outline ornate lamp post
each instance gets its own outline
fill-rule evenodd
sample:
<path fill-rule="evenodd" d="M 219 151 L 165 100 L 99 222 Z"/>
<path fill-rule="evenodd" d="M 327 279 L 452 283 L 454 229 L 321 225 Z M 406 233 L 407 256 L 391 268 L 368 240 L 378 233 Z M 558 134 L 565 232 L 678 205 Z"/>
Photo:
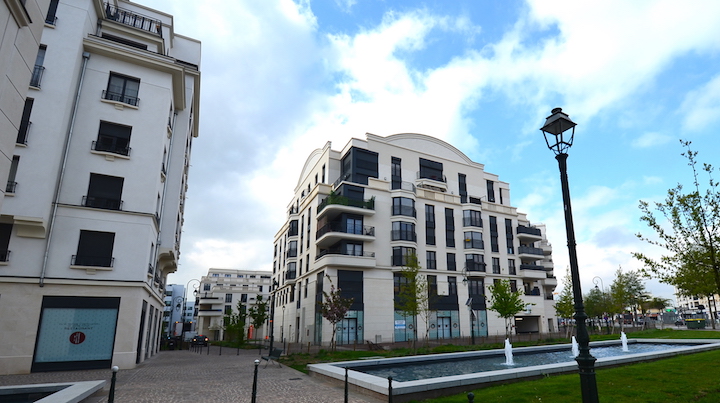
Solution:
<path fill-rule="evenodd" d="M 194 285 L 193 295 L 197 295 L 197 289 L 201 283 L 200 280 L 192 279 L 188 281 L 184 290 L 183 301 L 183 305 L 181 311 L 182 325 L 180 345 L 180 349 L 182 350 L 182 345 L 184 342 L 185 324 L 186 320 L 185 315 L 186 317 L 187 301 L 187 290 L 191 282 L 197 282 L 197 285 Z"/>
<path fill-rule="evenodd" d="M 468 306 L 470 315 L 471 331 L 471 344 L 474 345 L 475 343 L 475 315 L 474 311 L 472 307 L 473 301 L 473 297 L 469 295 L 469 299 L 466 301 L 466 306 Z M 470 291 L 467 269 L 467 265 L 465 265 L 462 272 L 463 278 L 462 282 L 468 289 L 468 294 Z"/>
<path fill-rule="evenodd" d="M 583 302 L 577 258 L 576 247 L 567 172 L 567 151 L 572 145 L 574 137 L 574 129 L 576 125 L 561 108 L 555 108 L 547 118 L 544 126 L 540 129 L 544 135 L 548 148 L 555 153 L 559 166 L 561 180 L 569 255 L 571 276 L 573 289 L 575 313 L 574 318 L 577 325 L 577 338 L 580 354 L 575 358 L 578 364 L 581 384 L 582 399 L 583 403 L 595 403 L 599 402 L 594 366 L 596 359 L 590 354 L 589 337 L 586 325 L 587 316 Z"/>

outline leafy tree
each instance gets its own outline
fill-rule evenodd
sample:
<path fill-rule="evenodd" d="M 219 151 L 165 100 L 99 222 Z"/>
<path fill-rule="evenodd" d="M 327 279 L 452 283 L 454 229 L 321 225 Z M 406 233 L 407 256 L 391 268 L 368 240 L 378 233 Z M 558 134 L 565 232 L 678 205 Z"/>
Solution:
<path fill-rule="evenodd" d="M 563 280 L 563 288 L 554 306 L 558 317 L 564 320 L 566 332 L 566 337 L 568 337 L 572 327 L 568 327 L 567 324 L 570 323 L 575 312 L 572 285 L 569 267 Z"/>
<path fill-rule="evenodd" d="M 624 272 L 620 266 L 616 272 L 616 276 L 610 287 L 611 304 L 610 307 L 614 313 L 624 314 L 627 310 L 635 311 L 641 301 L 646 297 L 647 293 L 639 271 L 632 271 Z M 624 326 L 624 320 L 621 319 L 621 330 Z"/>
<path fill-rule="evenodd" d="M 260 328 L 265 322 L 269 316 L 268 307 L 269 301 L 264 301 L 262 295 L 257 295 L 256 304 L 250 308 L 248 312 L 248 316 L 250 317 L 251 323 L 256 330 Z"/>
<path fill-rule="evenodd" d="M 681 183 L 668 190 L 665 200 L 661 203 L 655 202 L 653 210 L 646 201 L 640 201 L 641 219 L 655 232 L 656 238 L 650 238 L 638 233 L 638 238 L 669 252 L 656 260 L 643 253 L 633 253 L 633 256 L 645 264 L 645 270 L 648 274 L 676 287 L 682 295 L 704 295 L 709 296 L 720 293 L 720 192 L 718 188 L 719 183 L 714 180 L 713 175 L 715 168 L 708 164 L 702 164 L 702 168 L 698 168 L 697 153 L 690 148 L 691 142 L 681 140 L 681 144 L 688 150 L 680 155 L 686 157 L 693 174 L 692 188 L 687 192 Z M 708 177 L 707 187 L 700 186 L 699 170 L 704 171 Z"/>
<path fill-rule="evenodd" d="M 335 335 L 336 337 L 337 324 L 342 321 L 352 305 L 354 298 L 343 298 L 341 294 L 341 288 L 336 289 L 330 277 L 327 274 L 326 276 L 331 286 L 330 293 L 323 291 L 324 299 L 320 304 L 322 316 L 332 324 L 332 336 L 331 340 L 333 352 L 335 349 L 336 344 Z"/>
<path fill-rule="evenodd" d="M 231 311 L 225 315 L 223 319 L 225 331 L 225 339 L 229 341 L 237 341 L 238 346 L 242 344 L 244 339 L 244 333 L 246 321 L 246 307 L 239 301 L 237 304 L 237 310 Z"/>
<path fill-rule="evenodd" d="M 417 319 L 419 316 L 425 323 L 426 335 L 425 339 L 428 340 L 429 324 L 429 320 L 432 313 L 430 306 L 429 286 L 425 275 L 420 274 L 420 266 L 416 255 L 412 253 L 406 256 L 406 264 L 401 270 L 402 279 L 399 292 L 395 302 L 395 307 L 403 316 Z M 413 343 L 414 348 L 417 348 L 417 324 L 413 329 L 414 338 Z"/>
<path fill-rule="evenodd" d="M 585 310 L 589 318 L 592 318 L 599 331 L 601 329 L 603 318 L 609 310 L 609 296 L 598 288 L 597 287 L 590 289 L 590 292 L 583 297 L 584 301 Z"/>
<path fill-rule="evenodd" d="M 516 314 L 526 309 L 526 305 L 535 305 L 533 304 L 528 304 L 522 300 L 521 296 L 524 292 L 518 291 L 513 292 L 509 280 L 500 280 L 489 286 L 490 294 L 490 304 L 489 309 L 497 312 L 499 316 L 505 320 L 506 339 L 511 337 L 512 321 Z"/>

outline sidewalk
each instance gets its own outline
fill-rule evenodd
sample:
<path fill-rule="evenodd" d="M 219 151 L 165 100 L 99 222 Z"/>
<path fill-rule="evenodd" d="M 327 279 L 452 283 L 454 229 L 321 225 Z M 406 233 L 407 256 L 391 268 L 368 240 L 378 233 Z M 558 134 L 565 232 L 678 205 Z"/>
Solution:
<path fill-rule="evenodd" d="M 120 370 L 117 377 L 115 402 L 122 403 L 131 402 L 135 403 L 184 402 L 251 402 L 254 360 L 259 359 L 258 350 L 241 350 L 222 348 L 222 356 L 218 347 L 210 347 L 210 355 L 204 347 L 201 354 L 185 350 L 181 351 L 163 351 L 131 370 Z M 308 376 L 284 365 L 280 368 L 276 365 L 270 364 L 264 369 L 265 361 L 261 361 L 258 371 L 258 383 L 257 402 L 330 403 L 342 402 L 344 395 L 343 389 Z M 70 371 L 0 376 L 0 386 L 43 383 L 96 380 L 108 380 L 102 395 L 85 399 L 87 403 L 107 403 L 107 394 L 112 373 L 108 370 Z M 355 403 L 381 403 L 376 399 L 350 392 L 349 401 Z"/>

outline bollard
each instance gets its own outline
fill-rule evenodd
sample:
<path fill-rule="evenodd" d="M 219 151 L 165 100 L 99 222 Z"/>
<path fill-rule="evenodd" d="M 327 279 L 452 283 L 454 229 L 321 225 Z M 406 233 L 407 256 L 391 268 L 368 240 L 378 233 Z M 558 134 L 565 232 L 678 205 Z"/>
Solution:
<path fill-rule="evenodd" d="M 470 403 L 474 403 L 474 393 L 470 392 L 470 394 L 469 392 L 467 396 L 468 398 L 468 402 Z"/>
<path fill-rule="evenodd" d="M 220 345 L 219 348 L 219 355 L 222 355 L 222 345 Z"/>
<path fill-rule="evenodd" d="M 252 390 L 252 394 L 251 403 L 256 403 L 257 387 L 257 380 L 258 368 L 260 361 L 256 359 L 254 362 L 255 366 L 254 371 L 254 376 Z"/>
<path fill-rule="evenodd" d="M 238 346 L 237 350 L 237 354 L 235 355 L 239 356 L 240 347 Z"/>
<path fill-rule="evenodd" d="M 208 342 L 206 346 L 207 348 L 207 355 L 209 355 L 210 349 L 210 345 Z"/>
<path fill-rule="evenodd" d="M 386 379 L 388 379 L 388 402 L 391 403 L 393 402 L 393 397 L 392 399 L 393 394 L 392 387 L 392 376 L 390 376 Z"/>
<path fill-rule="evenodd" d="M 108 399 L 108 403 L 114 403 L 114 399 L 116 380 L 116 376 L 119 369 L 119 367 L 117 366 L 113 366 L 112 369 L 112 373 L 110 389 Z"/>
<path fill-rule="evenodd" d="M 348 367 L 345 367 L 345 374 L 344 393 L 344 403 L 348 403 Z"/>

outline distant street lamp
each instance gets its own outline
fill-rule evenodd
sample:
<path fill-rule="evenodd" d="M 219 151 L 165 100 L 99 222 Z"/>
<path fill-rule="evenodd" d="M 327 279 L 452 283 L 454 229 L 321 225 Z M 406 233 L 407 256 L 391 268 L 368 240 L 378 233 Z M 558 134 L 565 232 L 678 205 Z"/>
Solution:
<path fill-rule="evenodd" d="M 185 290 L 184 288 L 183 305 L 181 311 L 182 325 L 180 345 L 180 350 L 182 350 L 182 344 L 184 343 L 185 323 L 186 319 L 187 299 L 187 289 L 189 288 L 189 284 L 194 281 L 197 282 L 197 287 L 194 287 L 193 295 L 197 295 L 197 289 L 200 285 L 200 280 L 194 279 L 190 279 L 186 285 Z"/>
<path fill-rule="evenodd" d="M 271 302 L 269 322 L 270 332 L 269 354 L 271 354 L 273 349 L 274 339 L 274 319 L 276 299 L 276 291 L 279 284 L 278 284 L 277 280 L 273 280 L 270 291 L 271 293 Z"/>
<path fill-rule="evenodd" d="M 555 108 L 547 118 L 544 126 L 540 129 L 543 133 L 548 147 L 555 153 L 559 166 L 562 190 L 571 275 L 573 289 L 575 313 L 574 318 L 577 325 L 577 340 L 579 347 L 579 355 L 575 358 L 578 364 L 581 384 L 582 402 L 587 403 L 595 403 L 599 402 L 594 366 L 596 359 L 590 354 L 589 337 L 586 325 L 587 315 L 584 307 L 581 288 L 578 265 L 570 196 L 567 172 L 567 151 L 572 145 L 574 137 L 574 130 L 576 125 L 567 114 L 563 113 L 561 108 Z"/>
<path fill-rule="evenodd" d="M 462 272 L 463 278 L 462 282 L 468 289 L 468 293 L 469 297 L 466 303 L 469 309 L 470 316 L 471 330 L 471 344 L 474 345 L 475 343 L 475 315 L 474 311 L 472 307 L 473 303 L 473 298 L 470 294 L 470 289 L 467 270 L 467 265 L 465 265 Z"/>

